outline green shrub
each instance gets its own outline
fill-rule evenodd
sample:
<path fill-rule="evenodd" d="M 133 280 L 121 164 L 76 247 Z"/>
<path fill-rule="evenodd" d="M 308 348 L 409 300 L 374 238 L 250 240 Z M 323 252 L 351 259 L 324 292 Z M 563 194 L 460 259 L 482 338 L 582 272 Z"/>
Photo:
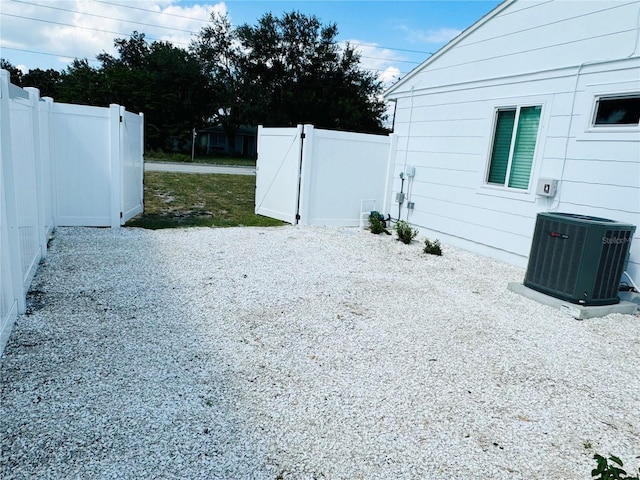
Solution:
<path fill-rule="evenodd" d="M 399 220 L 395 225 L 394 229 L 397 235 L 399 240 L 406 244 L 410 244 L 412 240 L 416 237 L 419 232 L 418 230 L 411 227 L 407 222 L 403 220 Z"/>
<path fill-rule="evenodd" d="M 429 240 L 430 239 L 425 239 L 425 243 L 424 241 L 425 246 L 423 250 L 424 253 L 429 254 L 440 256 L 442 255 L 442 251 L 440 243 L 437 239 L 433 241 Z"/>
<path fill-rule="evenodd" d="M 383 217 L 380 213 L 376 211 L 372 211 L 369 216 L 369 228 L 371 233 L 378 234 L 385 233 L 390 235 L 390 232 L 386 229 L 386 225 Z"/>
<path fill-rule="evenodd" d="M 170 156 L 171 161 L 178 162 L 191 162 L 191 156 L 183 153 L 172 153 Z"/>
<path fill-rule="evenodd" d="M 595 454 L 593 458 L 597 461 L 597 468 L 592 470 L 591 475 L 593 477 L 597 480 L 640 480 L 638 475 L 634 476 L 628 476 L 625 470 L 621 468 L 624 464 L 617 456 L 610 455 L 608 460 L 599 454 Z M 607 461 L 611 460 L 611 464 Z"/>

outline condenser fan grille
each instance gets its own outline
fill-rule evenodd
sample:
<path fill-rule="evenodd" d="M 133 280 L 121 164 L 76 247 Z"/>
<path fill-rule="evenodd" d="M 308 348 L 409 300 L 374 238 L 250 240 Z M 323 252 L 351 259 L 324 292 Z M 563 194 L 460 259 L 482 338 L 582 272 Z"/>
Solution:
<path fill-rule="evenodd" d="M 624 267 L 624 262 L 628 249 L 627 245 L 631 243 L 631 232 L 628 230 L 607 230 L 602 239 L 603 245 L 594 286 L 593 298 L 597 300 L 610 298 L 617 295 L 619 285 L 619 281 L 622 275 Z"/>
<path fill-rule="evenodd" d="M 620 279 L 623 273 L 635 227 L 631 225 L 600 218 L 572 214 L 554 213 L 540 213 L 537 218 L 524 285 L 526 286 L 575 303 L 598 305 L 611 304 L 619 302 L 617 295 Z"/>
<path fill-rule="evenodd" d="M 536 235 L 549 237 L 548 239 L 538 238 L 532 247 L 530 266 L 527 272 L 528 281 L 533 284 L 551 289 L 558 292 L 568 293 L 574 291 L 579 272 L 579 263 L 573 260 L 580 256 L 583 249 L 586 230 L 586 226 L 571 224 L 564 224 L 552 219 L 543 218 L 540 225 L 536 228 Z"/>

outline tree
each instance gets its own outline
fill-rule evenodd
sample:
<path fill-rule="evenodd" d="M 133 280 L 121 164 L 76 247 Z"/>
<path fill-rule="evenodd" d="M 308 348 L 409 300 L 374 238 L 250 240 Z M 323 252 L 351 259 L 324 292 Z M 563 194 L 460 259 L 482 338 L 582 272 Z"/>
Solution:
<path fill-rule="evenodd" d="M 22 80 L 23 72 L 19 69 L 13 65 L 7 60 L 3 58 L 0 58 L 0 68 L 8 71 L 10 76 L 10 80 L 13 84 L 18 86 L 22 86 Z"/>
<path fill-rule="evenodd" d="M 211 123 L 218 124 L 222 126 L 228 138 L 230 153 L 234 153 L 236 130 L 249 119 L 248 111 L 251 107 L 246 88 L 246 73 L 244 67 L 244 56 L 236 32 L 232 27 L 228 16 L 212 12 L 209 25 L 202 28 L 197 39 L 191 43 L 191 50 L 196 57 L 208 82 L 208 88 L 210 92 L 208 110 L 208 119 Z"/>
<path fill-rule="evenodd" d="M 167 42 L 158 41 L 148 44 L 143 33 L 133 32 L 129 39 L 117 39 L 113 42 L 118 52 L 118 58 L 104 53 L 97 56 L 102 64 L 101 72 L 103 84 L 109 93 L 109 103 L 116 103 L 126 106 L 128 110 L 144 112 L 146 131 L 145 136 L 148 146 L 153 149 L 160 148 L 172 150 L 182 150 L 190 146 L 192 128 L 202 126 L 207 112 L 208 96 L 207 81 L 196 59 L 187 50 L 174 46 Z"/>
<path fill-rule="evenodd" d="M 22 82 L 22 87 L 35 87 L 39 89 L 41 97 L 51 97 L 56 99 L 57 95 L 57 89 L 61 81 L 62 76 L 61 72 L 51 69 L 44 70 L 37 68 L 33 69 L 30 69 L 29 72 L 23 75 Z"/>
<path fill-rule="evenodd" d="M 338 31 L 336 24 L 323 26 L 317 17 L 293 11 L 278 18 L 269 13 L 260 18 L 255 27 L 245 24 L 233 29 L 227 17 L 213 14 L 209 25 L 203 28 L 191 46 L 209 78 L 210 86 L 216 90 L 212 107 L 213 118 L 224 126 L 225 130 L 233 130 L 241 123 L 288 126 L 303 123 L 311 123 L 318 127 L 378 133 L 382 132 L 385 106 L 381 99 L 382 85 L 374 76 L 360 67 L 360 57 L 349 44 L 342 50 L 336 42 Z"/>
<path fill-rule="evenodd" d="M 62 72 L 59 84 L 56 90 L 56 101 L 70 103 L 100 106 L 105 106 L 109 104 L 109 93 L 102 81 L 101 71 L 91 66 L 86 58 L 82 59 L 74 59 L 67 69 Z"/>
<path fill-rule="evenodd" d="M 148 111 L 154 115 L 149 121 L 153 120 L 158 126 L 173 142 L 171 146 L 177 141 L 180 149 L 189 148 L 192 138 L 191 133 L 193 128 L 199 128 L 205 125 L 205 120 L 208 116 L 211 92 L 208 88 L 207 80 L 203 73 L 197 59 L 184 49 L 175 47 L 167 42 L 154 42 L 151 46 L 148 58 L 148 67 L 151 74 L 151 88 L 147 93 Z"/>

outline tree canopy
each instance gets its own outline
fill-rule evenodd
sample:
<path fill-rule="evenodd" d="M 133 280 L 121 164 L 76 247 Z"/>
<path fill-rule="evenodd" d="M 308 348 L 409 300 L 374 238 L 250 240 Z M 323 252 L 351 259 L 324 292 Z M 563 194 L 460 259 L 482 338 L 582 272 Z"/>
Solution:
<path fill-rule="evenodd" d="M 191 130 L 208 124 L 221 125 L 232 139 L 240 125 L 286 126 L 307 123 L 323 128 L 379 133 L 384 131 L 383 124 L 385 107 L 381 98 L 382 86 L 375 75 L 361 68 L 359 55 L 351 45 L 341 47 L 336 40 L 338 30 L 335 24 L 323 25 L 318 18 L 293 11 L 278 18 L 269 13 L 262 16 L 255 25 L 244 24 L 234 28 L 228 17 L 215 13 L 186 50 L 162 41 L 147 42 L 145 34 L 134 31 L 128 39 L 114 39 L 117 55 L 101 53 L 97 57 L 100 66 L 94 67 L 85 59 L 76 59 L 63 71 L 32 69 L 26 75 L 3 59 L 0 66 L 10 71 L 12 82 L 21 86 L 34 86 L 40 89 L 41 96 L 52 96 L 56 101 L 101 106 L 117 103 L 132 111 L 145 113 L 146 148 L 183 149 L 189 145 Z"/>
<path fill-rule="evenodd" d="M 233 29 L 227 17 L 213 13 L 209 25 L 203 28 L 191 48 L 200 60 L 211 83 L 222 98 L 217 98 L 218 105 L 224 105 L 224 115 L 235 123 L 261 124 L 269 126 L 295 125 L 301 123 L 311 123 L 318 127 L 379 133 L 383 131 L 382 122 L 386 105 L 381 99 L 382 85 L 373 74 L 361 68 L 359 55 L 349 43 L 342 49 L 336 40 L 338 30 L 335 24 L 323 25 L 318 18 L 293 11 L 278 18 L 269 13 L 262 16 L 255 26 L 245 24 Z"/>

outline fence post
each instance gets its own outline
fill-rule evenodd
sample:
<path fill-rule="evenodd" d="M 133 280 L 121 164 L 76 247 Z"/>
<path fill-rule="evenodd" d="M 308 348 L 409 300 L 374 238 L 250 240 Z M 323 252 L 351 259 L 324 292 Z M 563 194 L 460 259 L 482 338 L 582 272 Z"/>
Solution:
<path fill-rule="evenodd" d="M 57 221 L 56 216 L 57 208 L 56 204 L 57 198 L 54 191 L 56 183 L 56 170 L 55 154 L 53 146 L 54 130 L 53 112 L 54 106 L 54 100 L 50 97 L 42 97 L 41 107 L 44 111 L 46 116 L 46 137 L 42 137 L 42 148 L 44 152 L 43 156 L 47 162 L 48 170 L 48 189 L 47 196 L 45 200 L 49 202 L 48 216 L 48 220 L 51 224 L 47 235 L 57 226 Z"/>
<path fill-rule="evenodd" d="M 300 216 L 299 224 L 304 225 L 309 225 L 311 219 L 309 218 L 310 204 L 312 199 L 310 194 L 311 190 L 309 185 L 310 179 L 310 173 L 313 169 L 313 165 L 314 157 L 313 153 L 314 149 L 314 126 L 306 123 L 303 127 L 304 137 L 302 144 L 302 148 L 299 175 L 300 175 L 298 199 L 298 212 Z"/>
<path fill-rule="evenodd" d="M 29 99 L 32 115 L 33 142 L 32 146 L 34 154 L 36 189 L 36 199 L 37 221 L 38 241 L 40 248 L 40 259 L 46 258 L 47 250 L 47 244 L 44 209 L 44 188 L 43 159 L 41 153 L 40 113 L 39 108 L 40 90 L 33 87 L 27 87 L 23 89 L 29 93 Z"/>
<path fill-rule="evenodd" d="M 12 143 L 10 112 L 10 76 L 6 70 L 0 70 L 0 109 L 2 113 L 0 117 L 0 153 L 1 157 L 0 168 L 0 185 L 2 189 L 0 200 L 5 208 L 7 225 L 6 229 L 9 255 L 9 275 L 11 279 L 11 288 L 18 307 L 18 313 L 23 314 L 26 310 L 26 299 L 23 285 L 21 259 L 21 251 L 18 228 L 18 214 L 16 202 L 15 181 L 13 166 Z"/>
<path fill-rule="evenodd" d="M 140 127 L 140 153 L 139 151 L 141 161 L 140 168 L 140 181 L 139 185 L 140 197 L 140 201 L 144 212 L 144 154 L 145 150 L 144 137 L 144 116 L 143 112 L 138 112 L 141 120 Z"/>
<path fill-rule="evenodd" d="M 389 141 L 389 152 L 385 182 L 385 192 L 383 208 L 385 209 L 380 213 L 386 214 L 390 214 L 392 193 L 395 167 L 395 160 L 398 141 L 398 135 L 393 133 L 388 135 Z"/>
<path fill-rule="evenodd" d="M 120 137 L 121 119 L 121 107 L 116 104 L 110 104 L 110 162 L 111 166 L 110 177 L 110 198 L 111 202 L 110 214 L 111 220 L 110 224 L 111 228 L 120 228 L 121 208 L 121 197 L 122 169 Z"/>

